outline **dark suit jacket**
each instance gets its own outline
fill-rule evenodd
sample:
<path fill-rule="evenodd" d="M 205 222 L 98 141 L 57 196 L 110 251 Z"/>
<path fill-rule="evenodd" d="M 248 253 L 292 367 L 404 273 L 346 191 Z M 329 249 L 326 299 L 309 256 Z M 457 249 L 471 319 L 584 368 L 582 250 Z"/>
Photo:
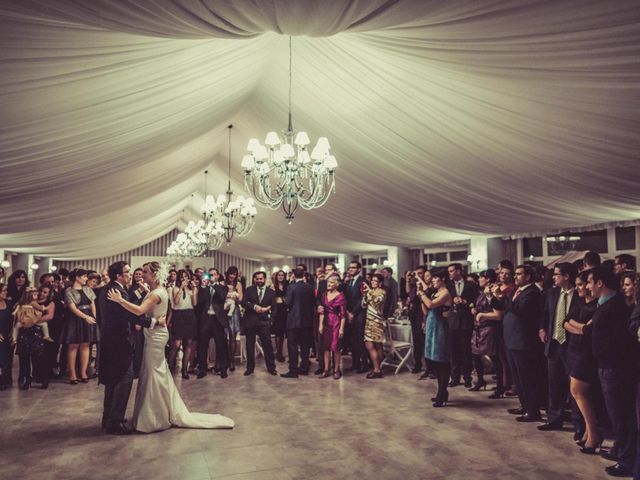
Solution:
<path fill-rule="evenodd" d="M 513 290 L 509 297 L 500 300 L 493 298 L 491 304 L 492 308 L 504 311 L 503 324 L 503 331 L 505 344 L 508 350 L 523 350 L 534 351 L 540 343 L 538 333 L 539 320 L 542 314 L 543 305 L 541 292 L 533 283 L 521 292 L 514 301 L 513 298 L 518 289 Z"/>
<path fill-rule="evenodd" d="M 545 344 L 544 351 L 545 355 L 548 356 L 555 325 L 555 319 L 558 302 L 560 297 L 561 289 L 557 287 L 553 287 L 545 292 L 543 295 L 543 302 L 544 302 L 542 315 L 539 322 L 539 329 L 544 329 L 547 333 L 548 340 Z M 582 301 L 575 290 L 567 309 L 567 317 L 571 314 L 575 315 L 576 308 Z M 564 348 L 568 345 L 571 333 L 566 332 L 566 337 L 567 341 L 563 344 Z"/>
<path fill-rule="evenodd" d="M 99 301 L 102 320 L 101 327 L 100 362 L 99 382 L 105 385 L 112 385 L 118 382 L 124 375 L 130 366 L 133 354 L 131 333 L 135 325 L 140 325 L 147 328 L 151 326 L 151 319 L 147 317 L 139 317 L 127 311 L 119 303 L 108 300 L 107 293 L 112 289 L 118 290 L 125 300 L 129 300 L 129 293 L 116 282 L 111 282 L 100 291 Z"/>
<path fill-rule="evenodd" d="M 321 280 L 314 289 L 314 291 L 317 287 L 316 295 L 316 305 L 321 305 L 323 302 L 323 296 L 327 289 L 327 280 Z"/>
<path fill-rule="evenodd" d="M 466 305 L 456 305 L 449 311 L 448 322 L 451 329 L 454 330 L 464 329 L 471 330 L 474 326 L 474 319 L 471 313 L 470 305 L 475 303 L 478 297 L 479 293 L 477 286 L 471 282 L 463 281 L 463 289 L 461 294 L 461 298 L 466 301 Z M 458 296 L 456 290 L 454 281 L 447 281 L 447 288 L 452 298 Z"/>
<path fill-rule="evenodd" d="M 213 308 L 217 321 L 224 327 L 228 327 L 228 319 L 225 311 L 224 310 L 224 304 L 228 291 L 228 287 L 220 284 L 213 285 L 213 296 L 211 290 L 211 286 L 201 287 L 199 294 L 203 296 L 202 318 L 204 321 L 207 317 L 210 304 Z"/>
<path fill-rule="evenodd" d="M 245 310 L 245 312 L 241 324 L 242 328 L 250 328 L 260 326 L 269 326 L 270 313 L 259 313 L 255 312 L 254 307 L 258 305 L 263 307 L 267 307 L 271 306 L 271 311 L 275 310 L 275 291 L 272 289 L 265 286 L 262 301 L 259 301 L 258 290 L 257 286 L 249 286 L 245 292 L 241 303 Z"/>
<path fill-rule="evenodd" d="M 638 366 L 634 363 L 636 346 L 633 338 L 629 333 L 630 311 L 621 294 L 617 293 L 616 295 L 597 308 L 592 317 L 592 349 L 599 368 L 614 369 L 620 369 L 632 371 L 636 371 Z"/>
<path fill-rule="evenodd" d="M 305 283 L 300 280 L 289 285 L 286 293 L 285 302 L 288 309 L 287 324 L 286 326 L 287 330 L 301 328 L 312 328 L 315 309 L 314 289 L 312 285 Z"/>
<path fill-rule="evenodd" d="M 361 286 L 364 281 L 362 275 L 359 275 L 356 280 L 353 286 L 351 286 L 350 282 L 345 284 L 345 295 L 347 302 L 347 311 L 352 313 L 356 317 L 363 312 Z"/>

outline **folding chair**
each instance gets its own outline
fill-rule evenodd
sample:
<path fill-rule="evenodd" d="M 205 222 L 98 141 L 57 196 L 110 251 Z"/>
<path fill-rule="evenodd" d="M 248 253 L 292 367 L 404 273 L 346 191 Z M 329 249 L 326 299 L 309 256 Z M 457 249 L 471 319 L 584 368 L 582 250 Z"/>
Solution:
<path fill-rule="evenodd" d="M 395 375 L 405 366 L 411 372 L 411 368 L 408 363 L 413 354 L 413 347 L 412 343 L 393 339 L 393 331 L 390 320 L 394 320 L 391 318 L 387 320 L 387 340 L 385 345 L 387 352 L 385 359 L 381 362 L 381 367 L 388 366 L 395 367 Z"/>

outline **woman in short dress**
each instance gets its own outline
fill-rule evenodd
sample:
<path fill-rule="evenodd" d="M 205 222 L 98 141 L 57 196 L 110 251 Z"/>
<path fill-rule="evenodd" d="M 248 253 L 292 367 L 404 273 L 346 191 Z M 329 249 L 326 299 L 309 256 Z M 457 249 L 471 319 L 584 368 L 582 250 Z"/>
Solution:
<path fill-rule="evenodd" d="M 570 370 L 570 390 L 585 421 L 585 432 L 583 438 L 577 441 L 585 453 L 595 453 L 604 438 L 597 428 L 596 408 L 594 400 L 594 393 L 599 387 L 597 364 L 592 352 L 591 327 L 591 319 L 597 307 L 598 303 L 587 287 L 588 271 L 584 271 L 575 280 L 576 292 L 582 301 L 576 303 L 577 307 L 570 311 L 565 322 L 565 330 L 572 334 L 568 336 L 568 344 L 567 357 Z"/>
<path fill-rule="evenodd" d="M 324 370 L 320 378 L 326 378 L 330 376 L 331 355 L 333 354 L 334 366 L 334 370 L 333 375 L 335 380 L 341 378 L 342 372 L 340 367 L 341 361 L 341 346 L 346 320 L 346 299 L 343 293 L 338 291 L 339 280 L 337 275 L 331 275 L 327 281 L 327 290 L 324 294 L 322 300 L 323 312 L 320 316 L 319 321 L 319 334 L 322 338 L 324 361 Z"/>
<path fill-rule="evenodd" d="M 448 322 L 446 315 L 452 304 L 452 299 L 446 286 L 447 271 L 444 269 L 432 270 L 432 283 L 435 293 L 431 299 L 423 290 L 417 292 L 428 311 L 425 328 L 425 358 L 431 362 L 438 381 L 438 390 L 433 400 L 433 407 L 444 407 L 448 400 L 447 386 L 449 381 L 451 366 L 451 341 Z"/>
<path fill-rule="evenodd" d="M 235 370 L 235 360 L 237 345 L 236 340 L 237 336 L 240 332 L 240 304 L 243 298 L 243 289 L 242 284 L 239 279 L 239 273 L 238 268 L 234 266 L 230 266 L 225 273 L 225 284 L 228 288 L 227 301 L 230 303 L 225 303 L 225 310 L 229 306 L 227 311 L 229 323 L 228 350 L 229 359 L 228 363 L 230 372 Z"/>
<path fill-rule="evenodd" d="M 171 316 L 172 334 L 172 347 L 169 356 L 169 364 L 172 368 L 176 365 L 178 350 L 183 346 L 183 356 L 181 372 L 183 379 L 189 379 L 188 368 L 188 363 L 191 352 L 191 342 L 197 335 L 197 323 L 194 311 L 194 307 L 197 303 L 197 298 L 198 292 L 195 288 L 191 279 L 191 274 L 185 270 L 180 270 L 177 274 L 177 284 L 171 288 L 171 296 L 173 311 Z"/>
<path fill-rule="evenodd" d="M 83 383 L 88 383 L 89 378 L 87 372 L 90 354 L 90 344 L 99 341 L 99 333 L 96 321 L 95 293 L 87 286 L 88 272 L 82 269 L 76 269 L 69 273 L 69 280 L 73 282 L 72 286 L 65 290 L 65 320 L 60 343 L 68 345 L 67 356 L 67 363 L 69 371 L 69 383 L 76 386 L 79 380 Z M 79 351 L 80 357 L 80 379 L 78 379 L 76 368 L 76 361 Z"/>
<path fill-rule="evenodd" d="M 385 303 L 387 296 L 385 289 L 383 287 L 384 277 L 380 274 L 372 274 L 370 286 L 363 282 L 363 294 L 362 305 L 366 310 L 365 330 L 364 337 L 365 345 L 370 357 L 373 367 L 372 371 L 365 378 L 372 379 L 382 378 L 381 363 L 384 357 L 383 348 L 385 337 L 386 320 L 384 314 Z"/>
<path fill-rule="evenodd" d="M 271 332 L 276 337 L 276 353 L 275 357 L 278 362 L 284 362 L 285 358 L 283 354 L 283 348 L 286 329 L 287 311 L 284 301 L 288 284 L 286 277 L 286 272 L 280 269 L 274 276 L 272 287 L 275 292 L 275 305 L 271 317 L 272 321 Z"/>

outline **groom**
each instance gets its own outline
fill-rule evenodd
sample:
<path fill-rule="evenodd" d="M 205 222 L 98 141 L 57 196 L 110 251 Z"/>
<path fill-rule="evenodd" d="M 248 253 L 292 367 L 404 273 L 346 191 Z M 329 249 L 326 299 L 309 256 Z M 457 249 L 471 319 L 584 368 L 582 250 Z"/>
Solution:
<path fill-rule="evenodd" d="M 109 266 L 108 271 L 110 282 L 100 293 L 99 301 L 101 316 L 101 339 L 99 383 L 105 385 L 104 407 L 102 419 L 102 427 L 108 434 L 119 435 L 127 434 L 131 431 L 126 427 L 124 417 L 134 378 L 132 364 L 133 351 L 131 333 L 136 325 L 152 329 L 157 319 L 138 317 L 124 309 L 120 304 L 107 300 L 107 293 L 112 289 L 118 290 L 124 300 L 129 300 L 127 289 L 131 282 L 130 266 L 125 261 L 119 261 Z M 161 324 L 165 321 L 161 319 L 157 322 Z"/>

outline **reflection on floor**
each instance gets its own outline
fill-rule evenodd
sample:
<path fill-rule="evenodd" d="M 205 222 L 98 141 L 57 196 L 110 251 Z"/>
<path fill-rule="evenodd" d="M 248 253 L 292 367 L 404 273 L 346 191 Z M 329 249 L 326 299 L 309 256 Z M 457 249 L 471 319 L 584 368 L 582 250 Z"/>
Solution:
<path fill-rule="evenodd" d="M 450 406 L 434 409 L 429 399 L 435 393 L 435 380 L 417 381 L 417 376 L 404 372 L 394 377 L 391 371 L 381 380 L 366 380 L 363 375 L 348 374 L 340 380 L 320 379 L 314 376 L 286 379 L 271 376 L 259 366 L 252 377 L 244 377 L 241 365 L 224 380 L 211 374 L 203 379 L 175 379 L 190 410 L 223 414 L 236 420 L 236 429 L 211 431 L 171 429 L 161 433 L 120 437 L 103 435 L 99 427 L 103 389 L 95 380 L 87 385 L 51 384 L 48 390 L 19 391 L 16 387 L 1 393 L 0 477 L 7 479 L 104 479 L 201 480 L 213 478 L 275 480 L 298 479 L 547 479 L 591 479 L 608 478 L 603 469 L 612 462 L 579 453 L 570 432 L 537 432 L 535 424 L 517 424 L 506 409 L 517 405 L 516 399 L 487 400 L 488 392 L 472 393 L 460 386 L 450 390 Z M 128 410 L 133 406 L 134 389 Z"/>

